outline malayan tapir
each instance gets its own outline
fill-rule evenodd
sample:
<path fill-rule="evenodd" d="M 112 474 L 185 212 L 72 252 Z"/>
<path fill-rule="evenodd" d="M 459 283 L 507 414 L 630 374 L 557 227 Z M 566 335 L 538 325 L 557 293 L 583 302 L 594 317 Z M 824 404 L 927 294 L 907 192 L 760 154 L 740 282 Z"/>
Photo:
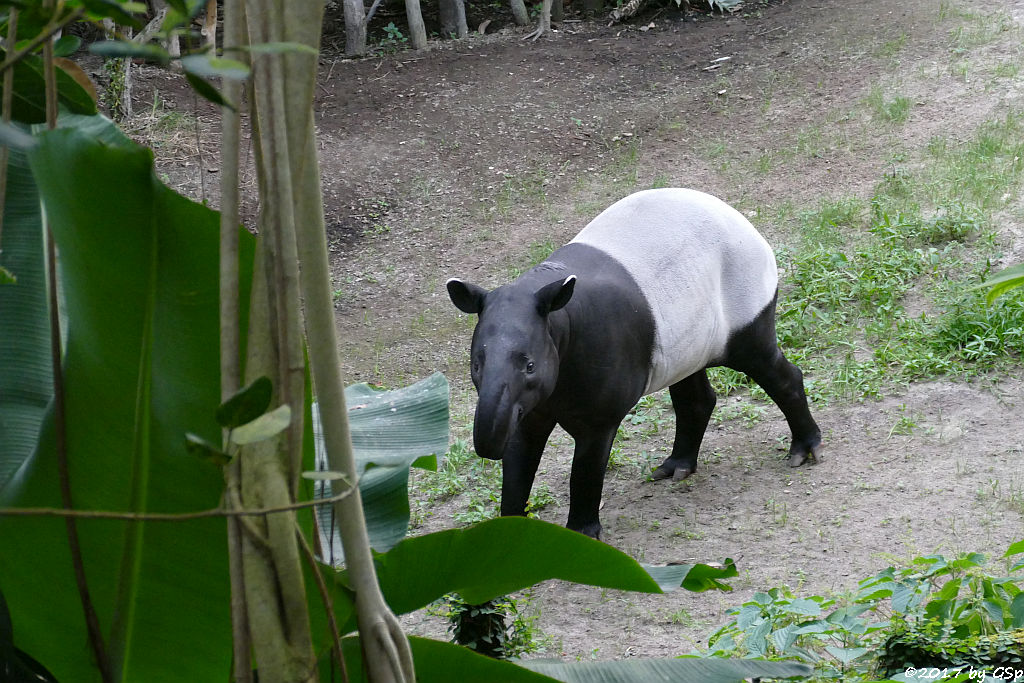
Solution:
<path fill-rule="evenodd" d="M 590 222 L 574 239 L 513 282 L 490 291 L 456 278 L 447 281 L 448 296 L 460 311 L 479 315 L 471 343 L 471 376 L 478 393 L 473 435 L 476 452 L 482 457 L 503 460 L 501 515 L 523 515 L 542 452 L 556 423 L 575 439 L 567 527 L 596 538 L 600 535 L 599 508 L 609 454 L 618 425 L 642 396 L 668 387 L 677 423 L 672 453 L 653 473 L 653 479 L 682 479 L 695 472 L 699 448 L 716 400 L 705 369 L 723 365 L 744 373 L 760 385 L 785 414 L 792 436 L 788 463 L 795 467 L 819 455 L 822 435 L 807 405 L 801 371 L 784 357 L 777 344 L 775 321 L 778 275 L 773 249 L 742 214 L 714 196 L 690 189 L 669 188 L 641 191 L 618 201 Z"/>

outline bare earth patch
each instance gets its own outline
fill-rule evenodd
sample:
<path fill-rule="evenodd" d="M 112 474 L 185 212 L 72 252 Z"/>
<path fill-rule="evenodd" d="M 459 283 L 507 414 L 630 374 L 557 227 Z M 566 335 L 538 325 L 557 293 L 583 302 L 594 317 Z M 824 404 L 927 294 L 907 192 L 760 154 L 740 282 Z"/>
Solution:
<path fill-rule="evenodd" d="M 324 57 L 317 105 L 325 199 L 343 357 L 350 378 L 396 385 L 442 370 L 452 383 L 453 436 L 468 437 L 474 398 L 466 367 L 473 320 L 457 313 L 444 294 L 444 280 L 456 275 L 493 287 L 570 237 L 604 207 L 635 189 L 679 184 L 715 193 L 746 212 L 777 248 L 799 240 L 778 216 L 816 206 L 824 197 L 868 197 L 899 155 L 913 155 L 937 135 L 968 139 L 979 122 L 1021 108 L 1021 78 L 1008 65 L 1021 64 L 1020 30 L 1024 9 L 1013 0 L 986 2 L 983 19 L 965 18 L 979 3 L 909 0 L 895 5 L 793 0 L 770 3 L 729 18 L 657 13 L 625 27 L 575 21 L 534 44 L 513 31 L 359 60 Z M 608 474 L 602 513 L 605 541 L 649 563 L 736 560 L 741 573 L 730 593 L 641 596 L 550 582 L 533 592 L 540 628 L 554 643 L 548 655 L 597 659 L 682 655 L 725 621 L 724 610 L 780 583 L 808 595 L 851 590 L 859 579 L 913 555 L 977 550 L 998 557 L 1024 530 L 1024 438 L 1020 409 L 1023 380 L 1019 372 L 967 382 L 935 381 L 891 389 L 882 400 L 839 401 L 811 406 L 826 438 L 825 460 L 816 466 L 790 469 L 785 460 L 789 433 L 773 406 L 756 420 L 731 419 L 710 427 L 697 474 L 685 483 L 647 482 L 643 452 L 657 462 L 671 446 L 672 419 L 657 431 L 620 442 L 626 464 Z M 562 433 L 549 444 L 538 481 L 548 484 L 556 499 L 539 517 L 565 523 L 572 441 Z M 200 176 L 217 170 L 179 148 L 157 151 L 161 172 L 190 195 L 200 196 Z M 1005 264 L 1024 260 L 1021 201 L 1011 197 L 997 227 Z M 159 98 L 185 109 L 179 85 L 153 73 L 136 91 L 142 108 Z M 462 496 L 430 507 L 417 532 L 449 527 L 466 502 Z M 873 93 L 884 101 L 898 94 L 911 100 L 906 123 L 879 120 L 869 104 Z M 445 625 L 418 614 L 407 622 L 417 631 L 439 635 Z M 719 412 L 748 398 L 732 396 L 719 401 Z"/>

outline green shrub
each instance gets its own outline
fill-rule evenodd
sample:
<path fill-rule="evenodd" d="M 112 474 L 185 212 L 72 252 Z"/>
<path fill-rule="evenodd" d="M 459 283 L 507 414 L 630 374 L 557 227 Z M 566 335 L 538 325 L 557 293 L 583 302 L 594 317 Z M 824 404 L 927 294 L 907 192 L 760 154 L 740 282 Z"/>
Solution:
<path fill-rule="evenodd" d="M 1017 563 L 1006 575 L 988 572 L 984 555 L 972 553 L 949 559 L 941 555 L 915 558 L 906 568 L 888 568 L 860 582 L 856 593 L 835 597 L 817 596 L 797 597 L 785 586 L 754 594 L 753 599 L 727 612 L 734 618 L 708 638 L 709 648 L 702 656 L 795 659 L 814 665 L 817 680 L 866 681 L 910 668 L 974 666 L 980 668 L 1008 666 L 1024 670 L 1024 562 Z M 1004 557 L 1024 553 L 1024 540 L 1012 545 Z"/>

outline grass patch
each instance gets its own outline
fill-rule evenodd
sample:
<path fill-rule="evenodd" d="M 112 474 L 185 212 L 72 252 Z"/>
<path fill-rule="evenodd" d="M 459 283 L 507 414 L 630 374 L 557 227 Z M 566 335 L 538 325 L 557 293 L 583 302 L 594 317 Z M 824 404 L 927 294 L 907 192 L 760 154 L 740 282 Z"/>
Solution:
<path fill-rule="evenodd" d="M 783 273 L 777 330 L 785 353 L 815 379 L 811 393 L 817 398 L 878 396 L 890 384 L 945 375 L 967 377 L 1016 364 L 1024 352 L 1024 296 L 1018 291 L 986 307 L 983 291 L 970 289 L 989 275 L 989 260 L 997 255 L 997 244 L 990 230 L 992 211 L 1002 207 L 1020 182 L 1024 135 L 1019 114 L 983 123 L 969 141 L 933 138 L 917 167 L 894 166 L 878 183 L 870 203 L 847 197 L 824 201 L 814 210 L 796 214 L 801 239 L 798 248 L 777 252 Z M 727 392 L 740 381 L 725 375 Z"/>
<path fill-rule="evenodd" d="M 875 52 L 876 56 L 884 58 L 892 58 L 902 51 L 908 40 L 908 36 L 905 32 L 894 38 L 883 42 Z"/>
<path fill-rule="evenodd" d="M 523 273 L 544 261 L 557 247 L 550 238 L 530 244 L 521 264 L 508 266 L 507 272 L 509 279 L 514 279 L 519 277 Z"/>
<path fill-rule="evenodd" d="M 891 99 L 886 98 L 882 88 L 876 85 L 872 89 L 866 99 L 866 103 L 872 111 L 873 119 L 896 124 L 904 123 L 909 117 L 912 101 L 903 95 L 897 95 Z"/>

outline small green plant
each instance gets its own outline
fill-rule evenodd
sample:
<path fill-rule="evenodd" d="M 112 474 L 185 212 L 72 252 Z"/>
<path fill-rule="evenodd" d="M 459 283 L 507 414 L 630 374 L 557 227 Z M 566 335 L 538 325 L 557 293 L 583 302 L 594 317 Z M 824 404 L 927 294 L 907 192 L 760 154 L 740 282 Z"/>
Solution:
<path fill-rule="evenodd" d="M 496 516 L 500 500 L 499 490 L 478 486 L 468 492 L 468 500 L 464 510 L 453 515 L 453 519 L 460 524 L 465 525 L 473 524 L 490 519 Z"/>
<path fill-rule="evenodd" d="M 910 99 L 899 94 L 891 99 L 886 98 L 881 87 L 875 85 L 865 100 L 871 109 L 875 119 L 891 123 L 899 124 L 904 122 L 908 119 L 912 103 Z"/>
<path fill-rule="evenodd" d="M 890 430 L 887 438 L 891 438 L 895 435 L 911 435 L 918 426 L 913 416 L 906 414 L 906 407 L 904 403 L 899 406 L 900 416 L 893 425 Z"/>
<path fill-rule="evenodd" d="M 545 481 L 535 485 L 527 503 L 526 511 L 529 516 L 535 516 L 536 513 L 550 505 L 557 504 L 557 501 L 549 485 Z"/>
<path fill-rule="evenodd" d="M 657 174 L 651 182 L 651 188 L 654 189 L 669 187 L 670 185 L 670 179 L 668 175 L 664 174 Z"/>
<path fill-rule="evenodd" d="M 804 243 L 810 246 L 826 245 L 834 246 L 842 243 L 842 230 L 860 225 L 864 212 L 864 204 L 862 200 L 852 197 L 841 197 L 835 199 L 823 200 L 815 211 L 804 212 L 801 216 L 801 231 Z"/>
<path fill-rule="evenodd" d="M 815 665 L 815 680 L 865 681 L 885 677 L 910 667 L 953 667 L 970 665 L 983 668 L 1009 664 L 1019 667 L 1024 658 L 1024 562 L 1017 562 L 1007 574 L 986 571 L 986 558 L 975 552 L 948 559 L 940 555 L 915 558 L 906 568 L 891 567 L 860 582 L 855 593 L 838 597 L 797 597 L 785 586 L 754 594 L 752 600 L 728 611 L 734 618 L 709 638 L 709 649 L 700 656 L 790 658 Z M 1008 558 L 1024 553 L 1024 540 L 1013 544 L 1004 556 Z"/>
<path fill-rule="evenodd" d="M 893 57 L 901 51 L 905 46 L 909 36 L 904 32 L 897 37 L 893 39 L 883 42 L 881 46 L 876 50 L 876 54 L 881 57 L 889 58 Z"/>
<path fill-rule="evenodd" d="M 449 620 L 449 631 L 452 635 L 452 642 L 463 645 L 492 658 L 507 659 L 544 651 L 549 644 L 550 638 L 542 633 L 538 626 L 539 613 L 534 609 L 532 591 L 526 591 L 520 600 L 508 595 L 477 605 L 467 605 L 457 593 L 445 596 L 443 603 L 447 609 L 441 613 Z"/>
<path fill-rule="evenodd" d="M 390 209 L 390 204 L 386 200 L 380 199 L 376 199 L 371 201 L 367 210 L 366 217 L 367 228 L 363 232 L 368 235 L 379 235 L 389 233 L 391 228 L 386 221 L 386 216 Z"/>
<path fill-rule="evenodd" d="M 392 21 L 382 28 L 386 36 L 381 41 L 381 46 L 394 48 L 406 43 L 408 39 L 397 26 Z"/>
<path fill-rule="evenodd" d="M 696 621 L 692 615 L 683 607 L 668 615 L 668 621 L 673 624 L 689 627 L 695 625 Z"/>

